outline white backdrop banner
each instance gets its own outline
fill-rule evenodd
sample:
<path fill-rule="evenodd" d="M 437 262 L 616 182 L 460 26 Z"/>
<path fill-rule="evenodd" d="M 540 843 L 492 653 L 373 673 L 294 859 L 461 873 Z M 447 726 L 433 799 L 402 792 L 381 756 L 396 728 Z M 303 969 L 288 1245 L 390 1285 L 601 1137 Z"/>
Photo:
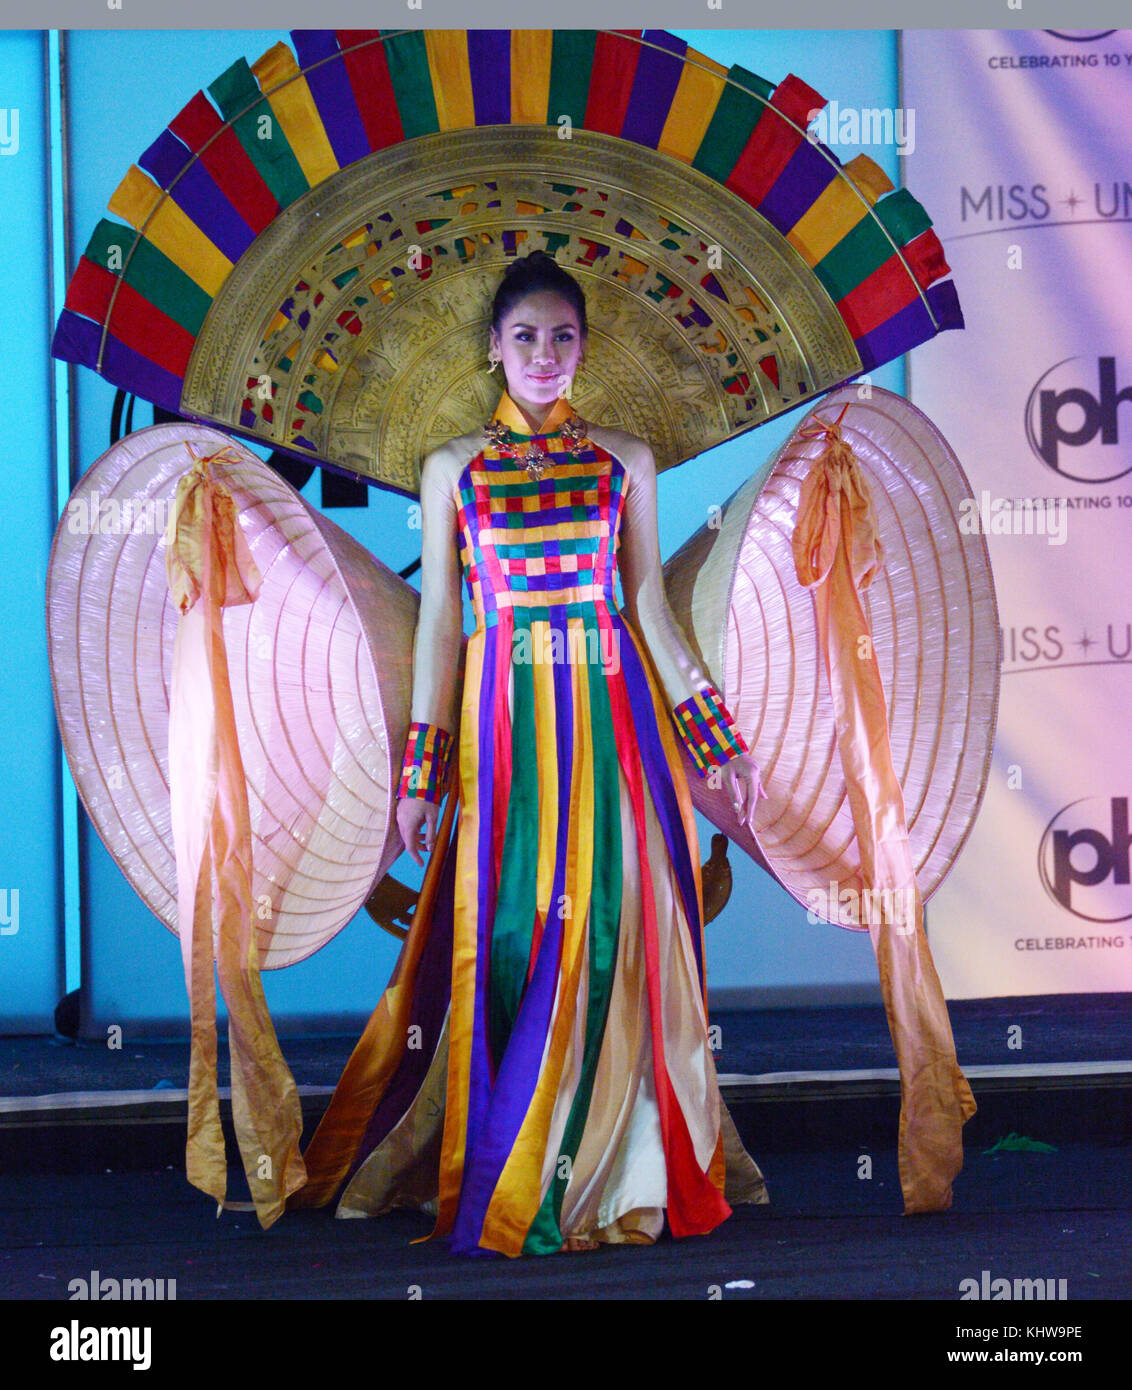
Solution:
<path fill-rule="evenodd" d="M 998 729 L 986 800 L 966 847 L 927 911 L 928 932 L 945 991 L 952 998 L 1132 990 L 1132 886 L 1130 880 L 1132 761 L 1132 148 L 1132 32 L 904 32 L 902 105 L 914 116 L 915 142 L 904 157 L 905 184 L 930 212 L 953 272 L 968 328 L 942 335 L 910 356 L 910 395 L 949 438 L 972 483 L 966 523 L 987 534 L 1000 608 L 1003 680 Z"/>

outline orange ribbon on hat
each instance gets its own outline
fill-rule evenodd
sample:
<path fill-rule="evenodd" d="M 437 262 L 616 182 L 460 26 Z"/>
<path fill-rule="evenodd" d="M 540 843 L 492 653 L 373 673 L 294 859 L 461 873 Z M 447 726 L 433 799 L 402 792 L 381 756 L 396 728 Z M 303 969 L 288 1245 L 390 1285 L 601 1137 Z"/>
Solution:
<path fill-rule="evenodd" d="M 886 701 L 861 595 L 881 569 L 884 557 L 871 496 L 856 456 L 840 432 L 847 404 L 834 424 L 820 422 L 801 431 L 799 437 L 826 441 L 803 482 L 793 537 L 795 569 L 800 583 L 811 589 L 832 698 L 838 744 L 860 856 L 861 900 L 877 962 L 888 1022 L 900 1069 L 902 1098 L 898 1146 L 900 1178 L 906 1213 L 946 1210 L 952 1202 L 951 1184 L 963 1165 L 961 1126 L 975 1113 L 975 1102 L 958 1062 L 948 1013 L 923 927 L 923 905 L 910 849 L 903 795 L 892 761 Z"/>
<path fill-rule="evenodd" d="M 223 450 L 197 461 L 180 479 L 166 534 L 166 571 L 170 593 L 180 613 L 175 643 L 169 721 L 169 762 L 172 823 L 178 878 L 178 927 L 190 1003 L 191 1039 L 186 1167 L 189 1182 L 229 1209 L 248 1210 L 248 1204 L 228 1202 L 225 1145 L 219 1116 L 214 959 L 228 1012 L 233 1120 L 242 1160 L 260 1224 L 266 1229 L 282 1214 L 288 1194 L 304 1185 L 305 1171 L 299 1148 L 302 1120 L 297 1089 L 279 1049 L 260 980 L 252 887 L 252 844 L 246 780 L 240 751 L 223 634 L 223 608 L 255 601 L 261 578 L 240 528 L 233 495 L 211 475 L 210 462 L 225 455 Z"/>

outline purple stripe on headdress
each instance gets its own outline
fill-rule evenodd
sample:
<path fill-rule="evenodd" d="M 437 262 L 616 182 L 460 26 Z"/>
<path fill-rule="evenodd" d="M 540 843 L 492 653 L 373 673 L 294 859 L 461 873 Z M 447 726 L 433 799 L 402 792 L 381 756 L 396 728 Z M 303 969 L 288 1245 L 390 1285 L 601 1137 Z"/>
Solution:
<path fill-rule="evenodd" d="M 784 234 L 792 229 L 820 195 L 838 176 L 836 162 L 830 162 L 830 152 L 825 146 L 804 140 L 795 151 L 766 195 L 758 205 L 758 211 Z"/>
<path fill-rule="evenodd" d="M 965 328 L 965 322 L 954 281 L 944 280 L 935 283 L 927 288 L 926 293 L 934 314 L 939 324 L 939 331 Z"/>
<path fill-rule="evenodd" d="M 65 308 L 59 315 L 51 345 L 51 355 L 57 359 L 93 367 L 97 359 L 98 346 L 102 326 Z"/>
<path fill-rule="evenodd" d="M 488 1112 L 473 1155 L 469 1136 L 459 1210 L 453 1230 L 451 1248 L 455 1253 L 477 1248 L 490 1201 L 529 1108 L 538 1080 L 558 985 L 564 921 L 556 911 L 549 912 L 533 975 L 525 992 L 497 1074 Z M 552 666 L 556 721 L 556 750 L 558 762 L 558 819 L 555 868 L 550 904 L 562 901 L 570 824 L 574 738 L 572 672 L 569 663 L 557 662 Z M 566 619 L 555 613 L 549 621 L 561 630 L 563 645 L 566 639 Z"/>
<path fill-rule="evenodd" d="M 432 1063 L 441 1035 L 450 998 L 454 900 L 459 817 L 457 813 L 430 920 L 423 928 L 429 933 L 420 958 L 410 1017 L 410 1027 L 420 1027 L 420 1046 L 406 1049 L 384 1096 L 371 1117 L 346 1182 L 405 1114 L 419 1090 Z"/>
<path fill-rule="evenodd" d="M 144 169 L 212 243 L 231 261 L 236 262 L 255 239 L 255 232 L 237 212 L 203 165 L 173 133 L 166 129 L 138 159 L 139 166 Z"/>
<path fill-rule="evenodd" d="M 341 58 L 320 64 L 320 60 L 333 57 L 341 52 L 333 30 L 292 30 L 291 35 L 300 67 L 307 69 L 304 74 L 324 129 L 339 166 L 344 167 L 370 153 L 371 148 L 345 65 Z"/>
<path fill-rule="evenodd" d="M 657 724 L 655 710 L 647 676 L 637 649 L 620 613 L 614 611 L 610 615 L 616 630 L 620 631 L 621 666 L 624 675 L 637 738 L 638 748 L 650 793 L 676 875 L 684 905 L 690 936 L 701 977 L 703 970 L 700 922 L 690 850 L 669 766 Z"/>
<path fill-rule="evenodd" d="M 173 413 L 179 413 L 183 383 L 181 379 L 150 361 L 112 336 L 107 336 L 102 375 L 111 382 Z M 94 361 L 97 356 L 97 343 L 101 329 L 92 323 L 95 336 Z"/>
<path fill-rule="evenodd" d="M 653 148 L 657 147 L 681 74 L 687 43 L 664 31 L 646 30 L 643 35 L 632 87 L 621 133 L 621 137 Z"/>
<path fill-rule="evenodd" d="M 476 901 L 476 968 L 465 1155 L 472 1151 L 478 1139 L 490 1101 L 492 1078 L 487 1039 L 488 977 L 490 961 L 491 924 L 495 908 L 493 849 L 494 727 L 497 699 L 506 699 L 506 690 L 497 692 L 497 652 L 500 646 L 500 627 L 485 628 L 482 680 L 478 731 L 478 784 L 476 788 L 478 823 Z"/>
<path fill-rule="evenodd" d="M 933 337 L 936 332 L 927 308 L 918 294 L 908 305 L 869 333 L 854 340 L 865 372 L 890 361 Z"/>
<path fill-rule="evenodd" d="M 511 56 L 510 51 L 511 36 L 509 30 L 467 30 L 466 37 L 469 70 L 476 126 L 510 123 Z"/>

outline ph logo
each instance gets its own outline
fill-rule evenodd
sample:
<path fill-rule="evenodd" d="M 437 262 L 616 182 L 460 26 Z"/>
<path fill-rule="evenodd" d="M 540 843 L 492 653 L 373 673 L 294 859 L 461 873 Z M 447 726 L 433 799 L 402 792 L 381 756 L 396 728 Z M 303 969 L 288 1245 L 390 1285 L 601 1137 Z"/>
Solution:
<path fill-rule="evenodd" d="M 1109 924 L 1132 919 L 1132 893 L 1130 889 L 1130 835 L 1128 797 L 1087 797 L 1068 804 L 1055 814 L 1042 835 L 1038 855 L 1038 867 L 1043 888 L 1058 905 L 1083 920 Z M 1107 819 L 1106 831 L 1096 828 Z"/>
<path fill-rule="evenodd" d="M 1080 384 L 1082 370 L 1068 365 L 1085 359 L 1069 358 L 1054 365 L 1034 384 L 1026 403 L 1025 426 L 1027 442 L 1037 457 L 1060 476 L 1077 482 L 1099 484 L 1114 481 L 1132 472 L 1132 465 L 1113 452 L 1118 444 L 1119 408 L 1123 402 L 1132 406 L 1132 384 L 1117 390 L 1115 357 L 1097 358 L 1098 395 Z M 1125 439 L 1132 433 L 1132 420 L 1127 420 Z"/>

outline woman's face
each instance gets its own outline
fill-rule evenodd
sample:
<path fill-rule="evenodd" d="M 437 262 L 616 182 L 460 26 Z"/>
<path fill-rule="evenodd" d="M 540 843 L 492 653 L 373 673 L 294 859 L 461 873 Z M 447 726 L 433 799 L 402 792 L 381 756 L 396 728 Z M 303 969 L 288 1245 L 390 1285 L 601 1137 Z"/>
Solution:
<path fill-rule="evenodd" d="M 575 374 L 584 343 L 577 314 L 568 301 L 553 291 L 538 291 L 517 302 L 503 318 L 499 333 L 492 329 L 491 340 L 501 357 L 509 394 L 517 404 L 545 414 Z"/>

